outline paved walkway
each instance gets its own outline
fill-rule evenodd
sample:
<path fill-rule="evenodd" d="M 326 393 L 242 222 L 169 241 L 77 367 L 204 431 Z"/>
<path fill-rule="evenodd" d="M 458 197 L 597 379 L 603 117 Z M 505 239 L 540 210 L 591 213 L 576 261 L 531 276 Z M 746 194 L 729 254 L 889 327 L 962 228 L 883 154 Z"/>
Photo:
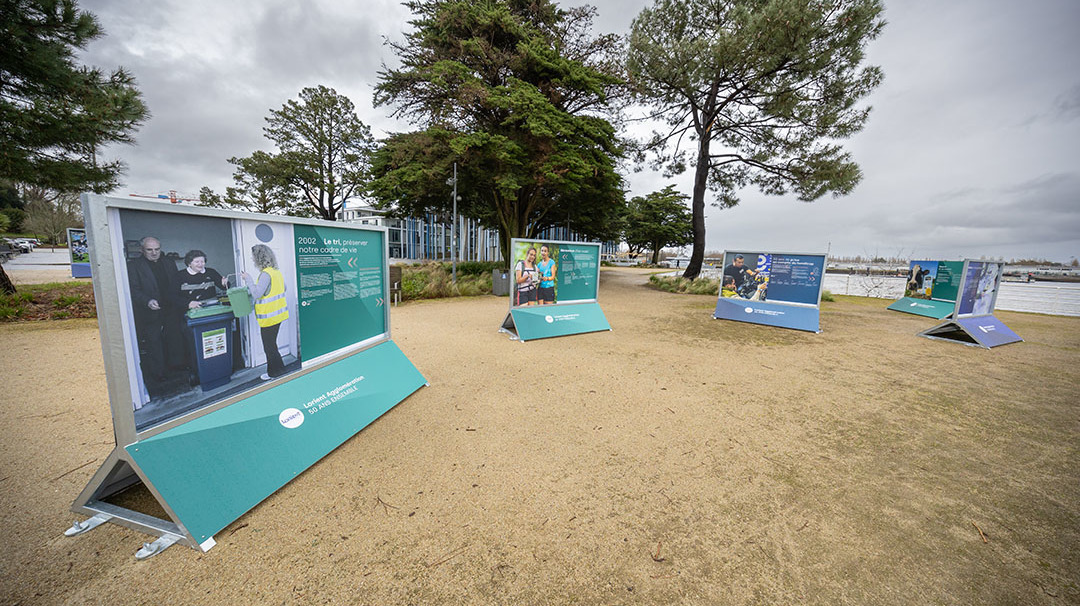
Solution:
<path fill-rule="evenodd" d="M 61 269 L 70 265 L 70 256 L 67 248 L 44 249 L 39 248 L 29 253 L 21 254 L 3 263 L 4 267 L 7 271 Z"/>
<path fill-rule="evenodd" d="M 40 248 L 32 252 L 22 254 L 12 259 L 3 262 L 3 268 L 10 278 L 16 285 L 67 281 L 75 279 L 71 277 L 69 252 L 67 248 L 45 249 Z"/>

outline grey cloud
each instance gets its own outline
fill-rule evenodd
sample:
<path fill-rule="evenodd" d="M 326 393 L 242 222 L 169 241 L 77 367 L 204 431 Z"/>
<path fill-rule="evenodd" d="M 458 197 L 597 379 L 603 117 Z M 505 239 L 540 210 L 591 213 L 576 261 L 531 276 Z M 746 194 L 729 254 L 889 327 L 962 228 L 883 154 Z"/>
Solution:
<path fill-rule="evenodd" d="M 1062 120 L 1074 120 L 1080 117 L 1080 83 L 1059 96 L 1055 101 L 1054 106 L 1056 117 Z"/>
<path fill-rule="evenodd" d="M 346 18 L 329 14 L 314 2 L 282 2 L 265 10 L 254 27 L 257 33 L 254 40 L 256 58 L 259 70 L 268 76 L 297 80 L 314 84 L 329 79 L 373 82 L 383 56 L 382 37 L 371 12 L 380 9 L 378 3 L 367 4 L 364 11 L 357 11 Z M 395 10 L 379 17 L 391 16 L 399 11 Z"/>
<path fill-rule="evenodd" d="M 1080 4 L 1072 2 L 1017 3 L 1009 0 L 939 2 L 912 0 L 888 3 L 885 34 L 869 47 L 869 63 L 882 66 L 886 83 L 867 100 L 874 108 L 866 129 L 845 144 L 865 172 L 864 180 L 850 196 L 807 204 L 746 190 L 741 206 L 726 211 L 707 207 L 707 248 L 742 247 L 782 250 L 831 250 L 840 254 L 894 254 L 903 250 L 926 256 L 1042 256 L 1062 260 L 1080 254 L 1080 147 L 1080 65 L 1072 58 L 1080 54 Z M 119 192 L 176 189 L 193 193 L 203 184 L 219 190 L 229 183 L 232 168 L 225 159 L 271 148 L 261 134 L 265 116 L 309 85 L 326 84 L 351 97 L 361 118 L 378 133 L 410 128 L 389 118 L 389 108 L 371 109 L 371 89 L 381 64 L 396 61 L 383 39 L 401 41 L 410 16 L 397 0 L 334 4 L 333 0 L 223 4 L 215 15 L 241 15 L 243 21 L 208 20 L 197 3 L 90 0 L 82 5 L 99 16 L 107 36 L 91 44 L 83 59 L 107 70 L 123 64 L 137 79 L 154 116 L 137 135 L 138 146 L 106 150 L 129 162 L 128 185 Z M 650 0 L 598 0 L 594 33 L 627 33 L 631 21 Z M 671 183 L 688 194 L 693 186 L 691 172 L 668 180 L 649 170 L 627 174 L 629 196 L 646 194 Z M 177 55 L 185 47 L 202 58 Z"/>

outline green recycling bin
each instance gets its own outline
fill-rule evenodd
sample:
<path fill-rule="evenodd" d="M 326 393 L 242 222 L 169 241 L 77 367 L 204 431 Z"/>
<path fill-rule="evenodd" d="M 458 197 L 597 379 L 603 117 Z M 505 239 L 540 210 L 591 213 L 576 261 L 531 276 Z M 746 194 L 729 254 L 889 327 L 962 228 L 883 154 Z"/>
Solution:
<path fill-rule="evenodd" d="M 234 317 L 239 318 L 249 315 L 253 309 L 252 300 L 249 292 L 246 286 L 238 285 L 227 289 L 226 295 L 233 313 Z M 237 276 L 237 274 L 229 274 L 229 276 Z"/>

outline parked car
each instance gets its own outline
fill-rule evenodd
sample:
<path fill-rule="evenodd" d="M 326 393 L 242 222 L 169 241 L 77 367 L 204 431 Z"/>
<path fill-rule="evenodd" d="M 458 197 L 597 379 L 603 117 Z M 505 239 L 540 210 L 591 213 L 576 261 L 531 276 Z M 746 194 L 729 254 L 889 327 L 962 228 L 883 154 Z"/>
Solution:
<path fill-rule="evenodd" d="M 0 241 L 0 250 L 2 250 L 4 258 L 9 258 L 24 252 L 24 248 L 18 244 L 15 240 L 8 238 L 2 238 Z"/>
<path fill-rule="evenodd" d="M 15 238 L 14 241 L 20 248 L 24 252 L 32 252 L 39 243 L 36 239 L 28 238 Z"/>

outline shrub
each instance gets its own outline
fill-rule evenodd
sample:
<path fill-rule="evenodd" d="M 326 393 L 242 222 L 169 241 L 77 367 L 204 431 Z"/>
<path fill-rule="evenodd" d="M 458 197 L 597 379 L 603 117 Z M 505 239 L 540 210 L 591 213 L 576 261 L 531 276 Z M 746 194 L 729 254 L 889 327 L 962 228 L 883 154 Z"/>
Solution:
<path fill-rule="evenodd" d="M 404 267 L 402 278 L 402 298 L 406 300 L 441 298 L 457 296 L 473 296 L 492 293 L 491 269 L 497 268 L 497 264 L 486 262 L 471 262 L 467 273 L 463 268 L 464 263 L 459 264 L 457 284 L 453 284 L 451 263 L 439 262 Z"/>
<path fill-rule="evenodd" d="M 490 278 L 492 271 L 496 269 L 501 269 L 503 264 L 501 262 L 487 261 L 463 261 L 458 263 L 457 267 L 458 275 L 475 275 L 479 276 L 486 275 Z"/>
<path fill-rule="evenodd" d="M 834 302 L 835 298 L 831 292 L 827 290 L 822 290 L 821 301 L 826 302 Z"/>
<path fill-rule="evenodd" d="M 700 277 L 694 280 L 690 280 L 679 276 L 662 276 L 657 273 L 649 277 L 649 282 L 652 287 L 669 292 L 681 294 L 700 294 L 717 296 L 719 292 L 719 280 Z"/>

